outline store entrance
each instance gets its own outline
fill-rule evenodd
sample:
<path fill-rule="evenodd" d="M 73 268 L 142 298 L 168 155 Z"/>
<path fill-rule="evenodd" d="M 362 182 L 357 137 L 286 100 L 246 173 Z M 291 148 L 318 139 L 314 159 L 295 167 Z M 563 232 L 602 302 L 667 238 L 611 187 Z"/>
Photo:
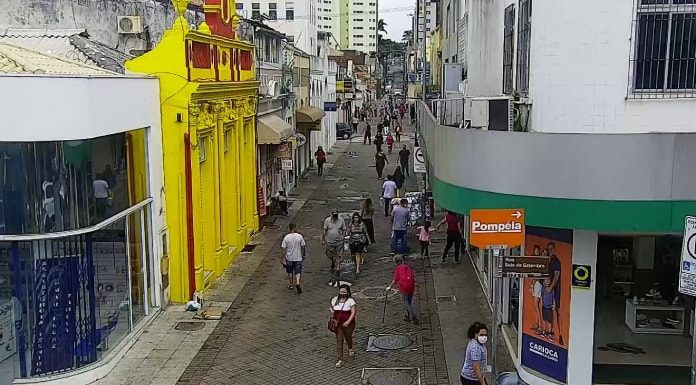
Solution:
<path fill-rule="evenodd" d="M 593 382 L 597 384 L 688 384 L 690 379 L 693 313 L 694 306 L 692 297 L 678 295 L 677 290 L 682 236 L 600 236 L 598 241 L 597 264 L 597 283 L 595 315 Z"/>

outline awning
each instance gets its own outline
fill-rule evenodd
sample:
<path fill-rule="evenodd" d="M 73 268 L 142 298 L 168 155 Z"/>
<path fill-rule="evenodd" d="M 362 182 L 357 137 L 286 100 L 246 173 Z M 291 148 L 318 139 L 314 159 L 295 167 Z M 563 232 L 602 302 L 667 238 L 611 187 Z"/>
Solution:
<path fill-rule="evenodd" d="M 320 121 L 325 115 L 324 111 L 318 107 L 310 106 L 304 106 L 296 111 L 296 119 L 297 123 L 315 123 Z"/>
<path fill-rule="evenodd" d="M 258 118 L 257 143 L 260 144 L 279 144 L 284 142 L 294 134 L 294 131 L 291 125 L 276 115 L 268 114 L 270 115 L 265 115 Z"/>

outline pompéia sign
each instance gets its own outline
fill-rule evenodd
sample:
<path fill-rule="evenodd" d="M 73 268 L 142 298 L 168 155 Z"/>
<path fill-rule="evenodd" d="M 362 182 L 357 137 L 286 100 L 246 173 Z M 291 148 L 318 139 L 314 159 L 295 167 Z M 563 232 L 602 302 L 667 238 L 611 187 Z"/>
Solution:
<path fill-rule="evenodd" d="M 469 242 L 470 244 L 479 248 L 485 249 L 486 247 L 497 246 L 508 248 L 520 247 L 524 243 L 525 229 L 525 213 L 523 209 L 475 209 L 470 211 Z"/>

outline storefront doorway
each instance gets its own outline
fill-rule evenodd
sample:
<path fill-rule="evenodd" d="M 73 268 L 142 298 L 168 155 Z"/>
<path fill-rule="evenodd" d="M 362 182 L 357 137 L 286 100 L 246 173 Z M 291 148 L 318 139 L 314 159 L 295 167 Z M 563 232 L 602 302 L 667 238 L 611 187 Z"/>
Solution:
<path fill-rule="evenodd" d="M 694 306 L 692 298 L 677 293 L 679 261 L 682 237 L 678 236 L 600 236 L 598 241 L 597 260 L 597 285 L 595 315 L 593 382 L 603 384 L 645 384 L 648 378 L 651 384 L 687 384 L 690 380 L 693 313 Z"/>

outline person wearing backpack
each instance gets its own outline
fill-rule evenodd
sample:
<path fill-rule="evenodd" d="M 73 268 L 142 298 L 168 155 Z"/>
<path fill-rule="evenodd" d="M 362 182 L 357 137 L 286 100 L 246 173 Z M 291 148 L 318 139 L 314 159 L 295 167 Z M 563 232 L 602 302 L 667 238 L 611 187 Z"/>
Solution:
<path fill-rule="evenodd" d="M 390 291 L 393 286 L 398 284 L 399 290 L 401 294 L 407 313 L 403 320 L 407 322 L 412 322 L 415 324 L 419 324 L 418 318 L 414 309 L 412 301 L 413 301 L 413 296 L 415 292 L 415 279 L 412 268 L 404 263 L 403 256 L 398 255 L 393 258 L 396 265 L 394 273 L 394 277 L 392 281 L 386 289 Z"/>
<path fill-rule="evenodd" d="M 319 176 L 323 175 L 323 166 L 326 161 L 326 154 L 322 147 L 323 146 L 318 146 L 317 150 L 314 155 L 317 162 L 317 175 Z"/>

